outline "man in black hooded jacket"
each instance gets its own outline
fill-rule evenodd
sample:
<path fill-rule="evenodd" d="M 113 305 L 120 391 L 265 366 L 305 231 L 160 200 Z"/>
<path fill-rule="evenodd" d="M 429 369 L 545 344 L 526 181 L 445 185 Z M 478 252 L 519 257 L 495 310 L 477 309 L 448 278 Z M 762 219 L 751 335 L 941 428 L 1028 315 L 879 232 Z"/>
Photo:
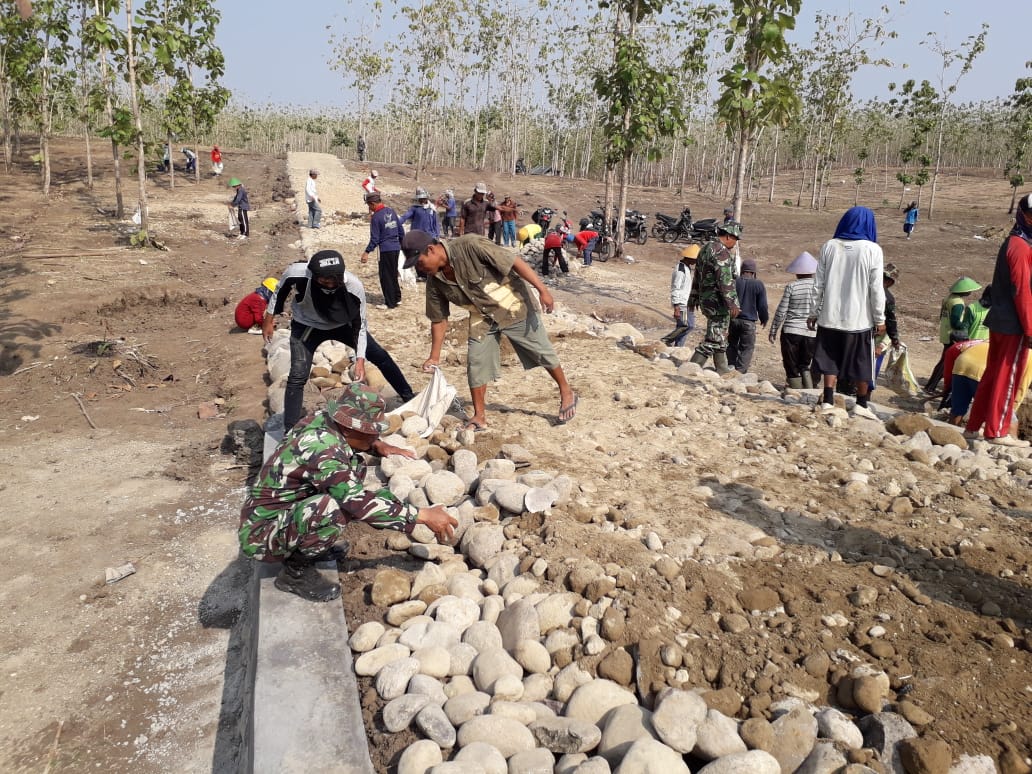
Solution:
<path fill-rule="evenodd" d="M 343 257 L 336 250 L 324 250 L 314 254 L 307 263 L 301 262 L 290 265 L 281 277 L 277 292 L 270 300 L 262 325 L 263 338 L 270 342 L 275 326 L 275 316 L 282 313 L 287 299 L 293 293 L 290 346 L 291 364 L 286 386 L 284 408 L 284 426 L 287 431 L 303 416 L 303 389 L 309 377 L 314 352 L 324 341 L 333 340 L 346 344 L 355 351 L 354 379 L 364 382 L 366 359 L 372 362 L 404 402 L 414 397 L 412 389 L 392 357 L 367 331 L 366 300 L 363 285 L 356 276 L 346 271 Z"/>

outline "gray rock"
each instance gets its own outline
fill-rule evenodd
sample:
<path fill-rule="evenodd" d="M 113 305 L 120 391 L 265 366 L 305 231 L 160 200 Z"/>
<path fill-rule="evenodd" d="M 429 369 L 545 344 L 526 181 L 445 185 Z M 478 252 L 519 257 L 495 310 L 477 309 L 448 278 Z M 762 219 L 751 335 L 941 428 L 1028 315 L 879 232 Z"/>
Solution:
<path fill-rule="evenodd" d="M 399 473 L 408 476 L 415 482 L 420 483 L 433 472 L 430 463 L 423 459 L 412 459 L 398 455 L 391 455 L 380 460 L 380 469 L 387 478 L 392 478 Z"/>
<path fill-rule="evenodd" d="M 486 693 L 477 691 L 472 693 L 465 693 L 454 696 L 447 701 L 443 706 L 444 713 L 452 724 L 458 727 L 474 717 L 485 713 L 490 705 L 491 697 Z"/>
<path fill-rule="evenodd" d="M 495 682 L 505 674 L 514 677 L 522 683 L 523 669 L 504 649 L 483 650 L 474 660 L 472 670 L 472 675 L 474 682 L 479 690 L 492 693 Z"/>
<path fill-rule="evenodd" d="M 601 740 L 602 734 L 597 725 L 573 718 L 561 717 L 553 717 L 535 721 L 529 727 L 532 733 L 539 744 L 555 753 L 564 754 L 587 752 L 595 748 Z"/>
<path fill-rule="evenodd" d="M 512 652 L 513 657 L 524 669 L 528 674 L 543 674 L 549 671 L 552 665 L 550 653 L 538 640 L 528 640 L 520 641 Z"/>
<path fill-rule="evenodd" d="M 548 749 L 538 747 L 532 750 L 523 751 L 515 754 L 508 761 L 509 774 L 553 774 L 555 761 L 554 756 Z"/>
<path fill-rule="evenodd" d="M 709 763 L 699 770 L 699 774 L 782 774 L 782 770 L 777 760 L 767 752 L 755 750 L 725 756 Z"/>
<path fill-rule="evenodd" d="M 467 483 L 455 473 L 447 470 L 439 470 L 427 477 L 423 484 L 424 491 L 429 502 L 433 505 L 455 506 L 465 495 L 467 490 Z"/>
<path fill-rule="evenodd" d="M 697 728 L 697 739 L 693 754 L 704 760 L 711 761 L 727 755 L 746 752 L 746 745 L 739 736 L 737 724 L 735 720 L 724 715 L 716 710 L 709 709 L 702 723 Z"/>
<path fill-rule="evenodd" d="M 637 704 L 628 704 L 612 708 L 601 720 L 603 729 L 597 752 L 614 766 L 622 760 L 635 742 L 641 739 L 650 739 L 654 737 L 650 711 Z"/>
<path fill-rule="evenodd" d="M 449 673 L 451 661 L 450 651 L 444 647 L 433 645 L 413 652 L 412 656 L 420 662 L 420 673 L 429 677 L 439 679 L 446 678 Z"/>
<path fill-rule="evenodd" d="M 500 525 L 481 522 L 469 527 L 462 539 L 461 548 L 475 566 L 483 567 L 486 561 L 499 552 L 505 540 L 503 529 Z"/>
<path fill-rule="evenodd" d="M 503 587 L 517 575 L 520 558 L 516 553 L 509 551 L 503 551 L 490 558 L 483 567 L 487 570 L 487 578 L 499 588 Z"/>
<path fill-rule="evenodd" d="M 819 734 L 821 738 L 839 742 L 849 748 L 856 749 L 863 747 L 863 735 L 860 730 L 850 718 L 839 710 L 829 707 L 819 711 L 816 716 Z"/>
<path fill-rule="evenodd" d="M 462 572 L 449 576 L 447 583 L 447 588 L 450 595 L 464 599 L 469 599 L 478 603 L 482 600 L 484 595 L 480 590 L 481 580 L 478 576 L 468 572 Z"/>
<path fill-rule="evenodd" d="M 444 684 L 443 688 L 446 695 L 449 699 L 457 696 L 476 692 L 475 686 L 471 678 L 467 675 L 458 675 L 450 677 Z"/>
<path fill-rule="evenodd" d="M 557 701 L 567 702 L 577 688 L 590 682 L 594 679 L 592 675 L 580 667 L 577 662 L 572 662 L 558 672 L 555 678 L 553 693 Z"/>
<path fill-rule="evenodd" d="M 535 745 L 534 737 L 525 725 L 514 719 L 493 715 L 479 715 L 470 719 L 459 728 L 457 742 L 461 748 L 476 742 L 483 742 L 493 745 L 505 759 L 521 751 L 533 749 Z"/>
<path fill-rule="evenodd" d="M 398 759 L 397 774 L 425 774 L 432 767 L 443 762 L 443 757 L 441 749 L 437 744 L 428 739 L 417 741 L 407 747 Z"/>
<path fill-rule="evenodd" d="M 392 494 L 398 499 L 403 501 L 407 501 L 417 486 L 410 476 L 403 474 L 396 474 L 390 478 L 388 487 Z"/>
<path fill-rule="evenodd" d="M 481 620 L 470 625 L 463 634 L 462 641 L 472 646 L 480 651 L 503 648 L 503 641 L 501 633 L 495 623 Z"/>
<path fill-rule="evenodd" d="M 415 715 L 429 703 L 429 697 L 424 695 L 410 694 L 405 694 L 387 703 L 384 707 L 382 713 L 385 728 L 392 733 L 401 731 L 408 727 Z"/>
<path fill-rule="evenodd" d="M 479 477 L 477 456 L 473 451 L 466 449 L 458 449 L 453 453 L 450 461 L 452 469 L 457 476 L 465 483 L 467 492 L 472 490 L 473 486 L 477 481 Z"/>
<path fill-rule="evenodd" d="M 800 767 L 796 770 L 795 774 L 837 774 L 848 762 L 843 754 L 830 742 L 818 742 Z"/>
<path fill-rule="evenodd" d="M 540 634 L 546 634 L 556 628 L 569 627 L 575 614 L 575 607 L 581 598 L 579 594 L 572 592 L 563 592 L 550 595 L 536 604 L 538 614 Z"/>
<path fill-rule="evenodd" d="M 465 632 L 468 628 L 479 620 L 481 611 L 477 602 L 470 599 L 456 597 L 448 595 L 437 600 L 428 611 L 435 616 L 436 621 L 454 626 L 461 632 Z"/>
<path fill-rule="evenodd" d="M 637 741 L 628 749 L 627 753 L 616 770 L 616 774 L 690 774 L 690 770 L 680 754 L 655 739 L 645 738 Z"/>
<path fill-rule="evenodd" d="M 637 700 L 634 694 L 614 682 L 603 679 L 595 679 L 590 682 L 580 686 L 575 689 L 567 702 L 564 712 L 565 716 L 587 721 L 596 724 L 613 708 L 627 704 L 637 704 Z"/>
<path fill-rule="evenodd" d="M 558 501 L 560 496 L 557 490 L 549 485 L 544 487 L 533 487 L 528 490 L 524 497 L 524 506 L 527 512 L 532 513 L 537 513 L 545 511 L 550 508 Z"/>
<path fill-rule="evenodd" d="M 376 676 L 386 664 L 408 657 L 411 651 L 407 646 L 399 643 L 394 643 L 375 648 L 359 656 L 354 663 L 355 673 L 360 676 Z"/>
<path fill-rule="evenodd" d="M 384 626 L 378 622 L 374 621 L 369 621 L 359 626 L 350 637 L 349 644 L 352 650 L 363 653 L 371 650 L 375 647 L 377 642 L 386 630 Z"/>
<path fill-rule="evenodd" d="M 514 480 L 516 467 L 515 463 L 509 459 L 493 458 L 485 462 L 480 476 L 481 480 L 489 479 L 508 480 Z"/>
<path fill-rule="evenodd" d="M 470 673 L 472 664 L 478 653 L 475 647 L 465 643 L 460 643 L 449 648 L 450 658 L 449 675 L 453 676 L 460 675 L 466 675 Z"/>
<path fill-rule="evenodd" d="M 502 700 L 495 699 L 492 703 L 490 710 L 490 714 L 516 720 L 527 727 L 532 723 L 536 722 L 539 718 L 537 710 L 531 704 L 518 701 Z"/>
<path fill-rule="evenodd" d="M 427 429 L 428 423 L 426 418 L 418 414 L 406 418 L 402 423 L 400 434 L 406 437 L 411 436 L 418 436 Z"/>
<path fill-rule="evenodd" d="M 451 760 L 440 763 L 427 770 L 427 774 L 484 774 L 484 768 L 473 762 Z"/>
<path fill-rule="evenodd" d="M 414 658 L 406 657 L 385 665 L 375 677 L 375 688 L 379 696 L 385 700 L 389 701 L 398 697 L 405 693 L 409 682 L 419 671 L 419 662 Z"/>
<path fill-rule="evenodd" d="M 514 649 L 521 641 L 530 639 L 537 640 L 541 637 L 539 617 L 535 605 L 526 599 L 520 599 L 501 611 L 496 622 L 502 637 L 504 647 L 509 650 Z"/>
<path fill-rule="evenodd" d="M 523 701 L 534 702 L 542 701 L 548 698 L 552 693 L 554 682 L 552 676 L 548 674 L 528 674 L 523 681 L 524 688 L 523 697 Z"/>
<path fill-rule="evenodd" d="M 517 466 L 533 462 L 533 456 L 525 447 L 515 444 L 503 444 L 500 449 L 499 453 L 502 458 L 510 460 Z"/>
<path fill-rule="evenodd" d="M 453 625 L 432 620 L 427 621 L 423 620 L 413 623 L 417 619 L 410 619 L 408 628 L 404 630 L 399 642 L 414 650 L 433 645 L 440 645 L 444 647 L 449 647 L 460 642 L 461 632 Z"/>
<path fill-rule="evenodd" d="M 416 543 L 409 547 L 408 552 L 415 557 L 426 561 L 441 562 L 446 561 L 456 555 L 454 549 L 448 545 Z"/>
<path fill-rule="evenodd" d="M 475 742 L 465 746 L 454 756 L 453 761 L 473 764 L 481 767 L 484 774 L 507 774 L 508 770 L 505 758 L 494 746 L 481 742 Z"/>
<path fill-rule="evenodd" d="M 501 700 L 517 702 L 523 698 L 523 690 L 524 690 L 522 678 L 507 674 L 500 677 L 491 685 L 491 693 L 496 701 Z"/>
<path fill-rule="evenodd" d="M 413 579 L 409 596 L 413 599 L 417 598 L 421 591 L 428 587 L 438 585 L 444 585 L 447 580 L 443 570 L 439 565 L 427 563 L 420 568 Z"/>
<path fill-rule="evenodd" d="M 555 764 L 554 774 L 573 774 L 581 764 L 588 760 L 588 756 L 584 753 L 564 754 Z"/>
<path fill-rule="evenodd" d="M 545 639 L 544 644 L 549 653 L 552 654 L 572 648 L 579 644 L 579 635 L 574 629 L 556 629 L 549 633 Z"/>
<path fill-rule="evenodd" d="M 515 482 L 507 482 L 495 489 L 493 499 L 501 508 L 514 514 L 520 514 L 524 512 L 525 508 L 525 497 L 530 488 L 525 485 Z"/>
<path fill-rule="evenodd" d="M 652 717 L 652 723 L 659 739 L 673 749 L 683 753 L 689 753 L 696 746 L 698 726 L 705 720 L 708 708 L 704 700 L 698 694 L 682 690 L 673 689 L 663 692 L 657 697 L 658 701 Z"/>
<path fill-rule="evenodd" d="M 429 701 L 438 705 L 442 705 L 449 699 L 444 691 L 443 686 L 440 681 L 426 674 L 416 674 L 410 680 L 405 691 L 409 694 L 420 695 L 424 695 L 428 697 Z"/>
<path fill-rule="evenodd" d="M 416 724 L 423 733 L 442 748 L 454 747 L 456 739 L 456 730 L 445 714 L 441 706 L 430 702 L 415 717 Z"/>
<path fill-rule="evenodd" d="M 388 610 L 385 618 L 387 622 L 393 626 L 399 626 L 407 621 L 424 613 L 427 607 L 426 603 L 420 600 L 409 600 L 391 606 Z"/>
<path fill-rule="evenodd" d="M 501 592 L 506 604 L 510 604 L 521 598 L 529 596 L 536 593 L 540 584 L 536 577 L 530 574 L 522 574 L 507 582 Z"/>
<path fill-rule="evenodd" d="M 865 716 L 857 723 L 864 737 L 864 746 L 874 749 L 879 754 L 879 759 L 889 774 L 906 774 L 900 758 L 898 743 L 905 739 L 914 738 L 918 735 L 911 725 L 902 717 L 893 713 L 881 712 Z"/>
<path fill-rule="evenodd" d="M 949 770 L 948 774 L 996 774 L 996 768 L 992 758 L 987 755 L 978 755 L 974 756 L 965 754 L 960 756 L 957 762 L 953 764 Z"/>
<path fill-rule="evenodd" d="M 773 754 L 780 764 L 783 772 L 794 772 L 810 754 L 816 741 L 818 732 L 818 721 L 804 707 L 798 707 L 773 721 L 772 726 L 774 734 L 774 747 Z"/>

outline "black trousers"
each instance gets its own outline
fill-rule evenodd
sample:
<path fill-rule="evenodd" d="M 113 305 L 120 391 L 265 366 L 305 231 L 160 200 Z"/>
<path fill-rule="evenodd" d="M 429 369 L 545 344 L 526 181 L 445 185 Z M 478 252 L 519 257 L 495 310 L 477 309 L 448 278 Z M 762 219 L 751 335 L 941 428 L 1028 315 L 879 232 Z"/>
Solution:
<path fill-rule="evenodd" d="M 745 374 L 751 364 L 755 349 L 757 321 L 745 319 L 738 317 L 730 320 L 727 354 L 728 364 Z"/>
<path fill-rule="evenodd" d="M 393 308 L 399 305 L 401 301 L 401 294 L 398 261 L 399 251 L 388 251 L 380 250 L 378 267 L 379 279 L 385 305 L 389 308 Z"/>
<path fill-rule="evenodd" d="M 286 384 L 284 406 L 284 426 L 287 431 L 303 416 L 303 392 L 310 375 L 312 359 L 317 348 L 325 341 L 335 340 L 354 348 L 357 343 L 358 331 L 350 325 L 327 330 L 316 329 L 292 321 L 290 342 L 291 362 Z M 412 388 L 391 356 L 367 331 L 366 359 L 377 367 L 394 390 L 405 402 L 413 397 Z"/>
<path fill-rule="evenodd" d="M 557 258 L 561 272 L 568 274 L 569 270 L 564 250 L 560 247 L 546 248 L 543 253 L 541 271 L 542 275 L 547 276 L 550 271 L 550 267 L 553 256 Z"/>
<path fill-rule="evenodd" d="M 249 236 L 249 220 L 248 211 L 238 208 L 237 213 L 240 236 Z"/>

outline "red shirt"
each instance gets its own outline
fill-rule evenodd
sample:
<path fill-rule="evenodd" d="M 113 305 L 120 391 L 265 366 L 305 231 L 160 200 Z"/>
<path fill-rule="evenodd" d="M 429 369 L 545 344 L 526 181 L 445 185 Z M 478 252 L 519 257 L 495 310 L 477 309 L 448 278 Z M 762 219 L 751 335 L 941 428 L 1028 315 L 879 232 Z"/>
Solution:
<path fill-rule="evenodd" d="M 585 230 L 575 234 L 575 243 L 580 250 L 583 250 L 590 241 L 598 238 L 598 233 L 590 230 Z"/>
<path fill-rule="evenodd" d="M 212 163 L 217 163 L 221 162 L 222 158 L 220 150 L 214 147 L 211 153 L 211 159 Z"/>
<path fill-rule="evenodd" d="M 562 246 L 566 236 L 561 233 L 552 231 L 545 237 L 544 246 L 546 249 L 563 247 Z"/>
<path fill-rule="evenodd" d="M 236 324 L 241 328 L 246 330 L 256 325 L 260 325 L 267 308 L 267 301 L 256 291 L 246 296 L 240 301 L 235 309 L 234 315 Z"/>

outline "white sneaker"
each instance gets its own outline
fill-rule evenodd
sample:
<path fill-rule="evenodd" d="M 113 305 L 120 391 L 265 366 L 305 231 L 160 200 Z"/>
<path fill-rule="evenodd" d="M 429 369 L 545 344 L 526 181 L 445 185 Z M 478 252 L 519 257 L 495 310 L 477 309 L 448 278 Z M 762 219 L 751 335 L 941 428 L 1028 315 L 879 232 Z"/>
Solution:
<path fill-rule="evenodd" d="M 249 334 L 258 335 L 262 335 L 262 330 L 261 326 L 255 325 L 248 329 L 247 332 Z"/>
<path fill-rule="evenodd" d="M 239 240 L 245 240 L 248 238 L 247 235 L 240 235 L 236 238 Z"/>
<path fill-rule="evenodd" d="M 377 304 L 376 306 L 375 304 L 375 308 L 381 310 L 386 310 L 388 307 L 384 304 Z"/>
<path fill-rule="evenodd" d="M 821 403 L 816 404 L 814 411 L 819 414 L 827 414 L 835 411 L 837 407 L 832 402 L 831 404 L 823 402 L 819 402 Z"/>
<path fill-rule="evenodd" d="M 853 408 L 851 413 L 853 417 L 859 417 L 876 421 L 880 421 L 878 416 L 868 407 L 857 404 Z"/>

